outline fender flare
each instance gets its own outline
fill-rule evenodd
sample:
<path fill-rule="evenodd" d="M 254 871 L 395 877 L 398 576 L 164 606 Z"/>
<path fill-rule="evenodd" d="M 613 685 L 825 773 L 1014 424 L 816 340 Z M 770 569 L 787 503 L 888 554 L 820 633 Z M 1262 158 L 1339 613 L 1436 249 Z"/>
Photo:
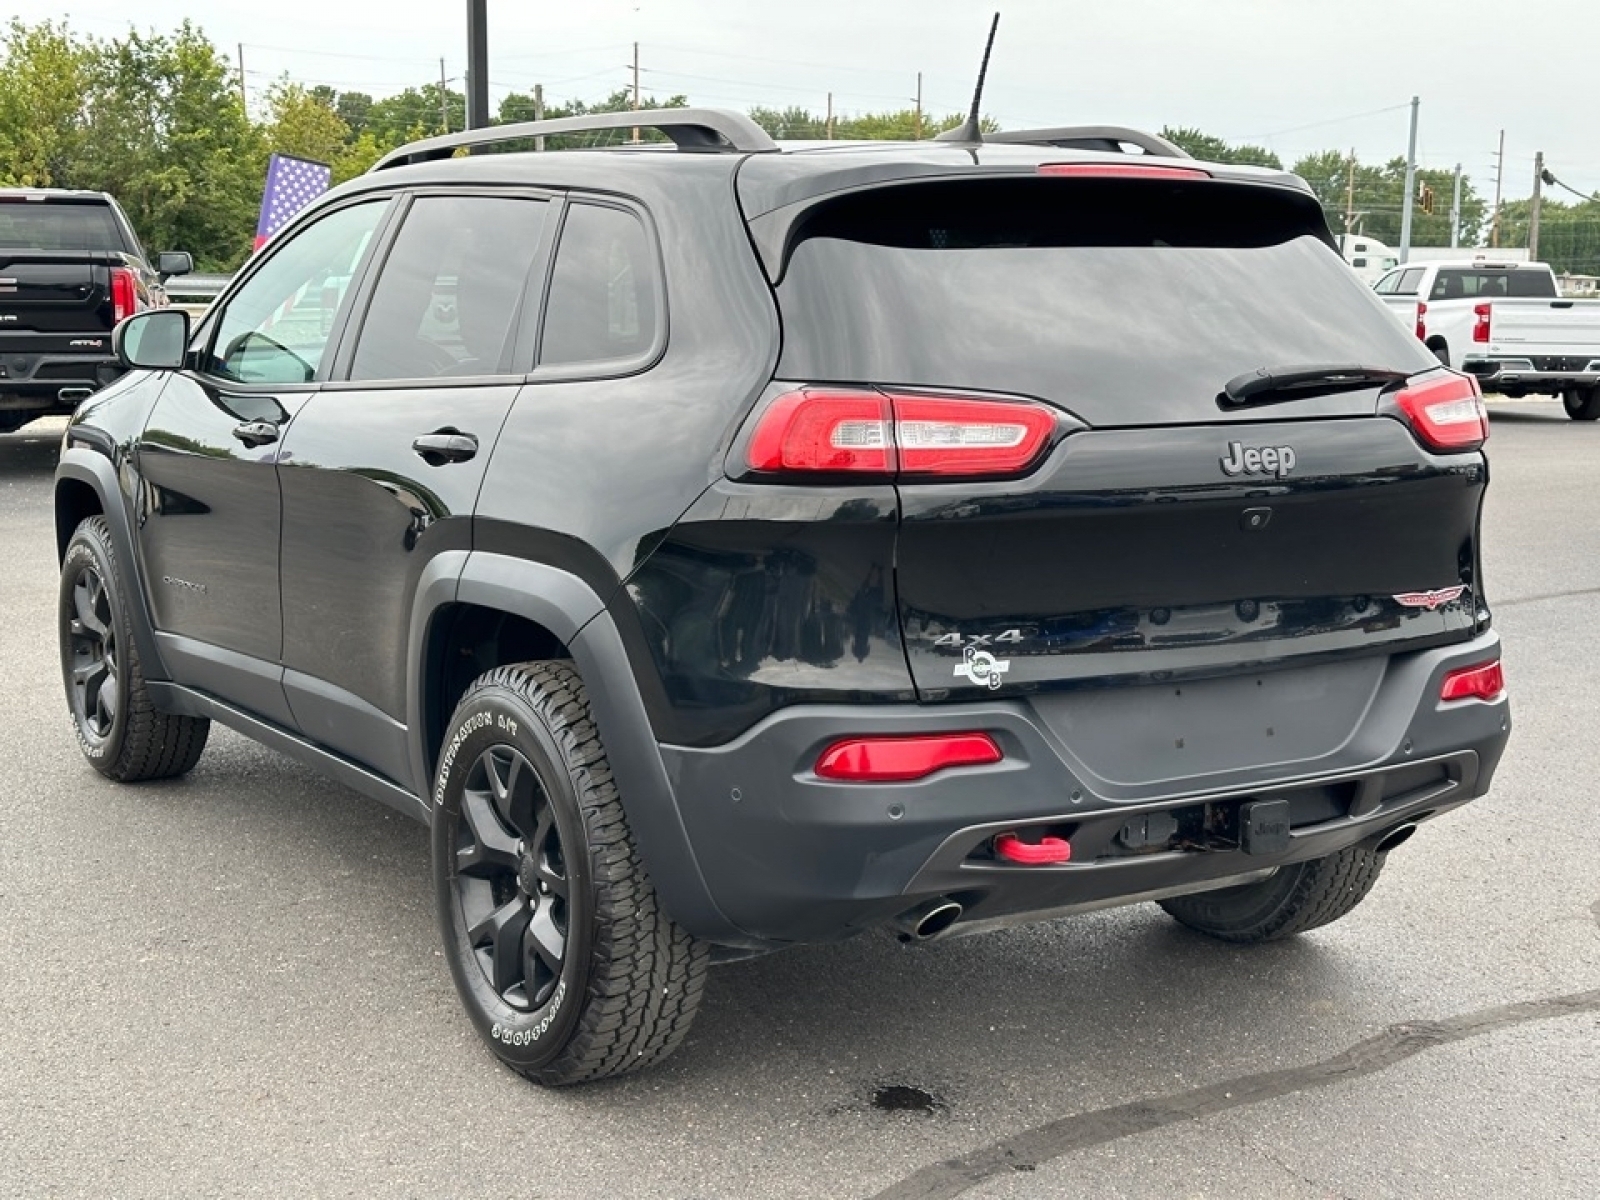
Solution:
<path fill-rule="evenodd" d="M 412 622 L 410 651 L 415 730 L 421 731 L 420 712 L 426 644 L 438 608 L 452 601 L 497 610 L 527 619 L 547 629 L 570 649 L 575 666 L 585 682 L 590 708 L 618 786 L 624 810 L 649 877 L 668 915 L 694 936 L 727 945 L 766 946 L 731 923 L 712 898 L 685 827 L 624 643 L 602 597 L 581 577 L 547 564 L 474 550 L 464 556 L 452 590 L 443 579 L 420 593 Z M 419 731 L 413 752 L 424 798 L 431 794 L 426 751 Z"/>
<path fill-rule="evenodd" d="M 171 677 L 161 657 L 154 633 L 140 560 L 137 555 L 129 516 L 118 485 L 115 467 L 105 455 L 81 445 L 73 445 L 63 448 L 55 475 L 53 505 L 59 503 L 59 485 L 64 479 L 84 483 L 96 493 L 103 516 L 109 528 L 114 551 L 119 559 L 130 593 L 125 600 L 143 675 L 147 681 L 168 682 Z"/>

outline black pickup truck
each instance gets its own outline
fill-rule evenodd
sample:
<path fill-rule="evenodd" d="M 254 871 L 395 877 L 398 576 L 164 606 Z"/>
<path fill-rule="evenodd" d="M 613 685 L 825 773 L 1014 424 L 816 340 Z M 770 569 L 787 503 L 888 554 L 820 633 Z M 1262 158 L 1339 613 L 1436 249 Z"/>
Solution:
<path fill-rule="evenodd" d="M 121 373 L 109 341 L 115 323 L 142 309 L 165 306 L 164 279 L 193 270 L 189 253 L 162 253 L 152 268 L 126 216 L 111 196 L 98 192 L 55 189 L 0 189 L 0 433 L 8 432 L 51 412 L 71 412 L 79 402 Z"/>

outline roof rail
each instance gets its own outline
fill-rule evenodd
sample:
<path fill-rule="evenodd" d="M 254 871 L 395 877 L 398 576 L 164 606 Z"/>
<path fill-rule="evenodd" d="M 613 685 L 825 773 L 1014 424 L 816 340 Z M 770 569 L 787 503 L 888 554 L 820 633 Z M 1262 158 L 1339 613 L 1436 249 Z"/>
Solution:
<path fill-rule="evenodd" d="M 1164 138 L 1127 127 L 1111 125 L 1095 125 L 996 132 L 985 136 L 989 143 L 1023 144 L 1121 152 L 1124 143 L 1138 146 L 1147 154 L 1162 157 L 1188 158 L 1193 157 L 1180 147 Z"/>
<path fill-rule="evenodd" d="M 665 134 L 680 150 L 753 153 L 773 152 L 779 149 L 766 131 L 745 115 L 724 109 L 684 108 L 585 114 L 581 116 L 497 125 L 434 137 L 403 145 L 380 159 L 372 170 L 451 157 L 457 149 L 549 136 L 629 128 L 650 128 Z"/>

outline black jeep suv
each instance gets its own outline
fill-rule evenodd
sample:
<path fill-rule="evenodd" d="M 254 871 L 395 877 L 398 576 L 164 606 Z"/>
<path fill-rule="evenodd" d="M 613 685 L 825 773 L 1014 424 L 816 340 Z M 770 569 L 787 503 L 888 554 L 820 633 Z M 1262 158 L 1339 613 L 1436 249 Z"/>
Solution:
<path fill-rule="evenodd" d="M 1114 127 L 1009 133 L 987 141 L 778 147 L 742 116 L 679 109 L 515 126 L 413 144 L 323 199 L 248 264 L 195 331 L 176 310 L 139 314 L 117 328 L 127 375 L 82 406 L 65 439 L 56 489 L 62 670 L 82 751 L 111 779 L 156 779 L 192 768 L 216 719 L 432 825 L 433 882 L 446 954 L 469 1017 L 502 1061 L 544 1084 L 596 1079 L 658 1061 L 684 1038 L 711 962 L 890 925 L 912 940 L 1146 899 L 1216 938 L 1254 942 L 1302 932 L 1350 912 L 1415 824 L 1485 793 L 1509 733 L 1508 709 L 1479 566 L 1487 420 L 1474 381 L 1441 366 L 1341 263 L 1313 194 L 1293 175 L 1195 162 L 1161 140 Z M 665 133 L 675 147 L 455 156 L 462 146 L 635 124 Z"/>

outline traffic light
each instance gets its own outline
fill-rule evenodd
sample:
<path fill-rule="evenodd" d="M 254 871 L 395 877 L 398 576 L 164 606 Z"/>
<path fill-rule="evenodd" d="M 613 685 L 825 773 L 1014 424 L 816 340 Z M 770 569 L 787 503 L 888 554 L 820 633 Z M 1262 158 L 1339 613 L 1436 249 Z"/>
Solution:
<path fill-rule="evenodd" d="M 1419 188 L 1419 199 L 1421 208 L 1425 214 L 1434 215 L 1434 191 L 1428 183 L 1422 182 Z"/>

